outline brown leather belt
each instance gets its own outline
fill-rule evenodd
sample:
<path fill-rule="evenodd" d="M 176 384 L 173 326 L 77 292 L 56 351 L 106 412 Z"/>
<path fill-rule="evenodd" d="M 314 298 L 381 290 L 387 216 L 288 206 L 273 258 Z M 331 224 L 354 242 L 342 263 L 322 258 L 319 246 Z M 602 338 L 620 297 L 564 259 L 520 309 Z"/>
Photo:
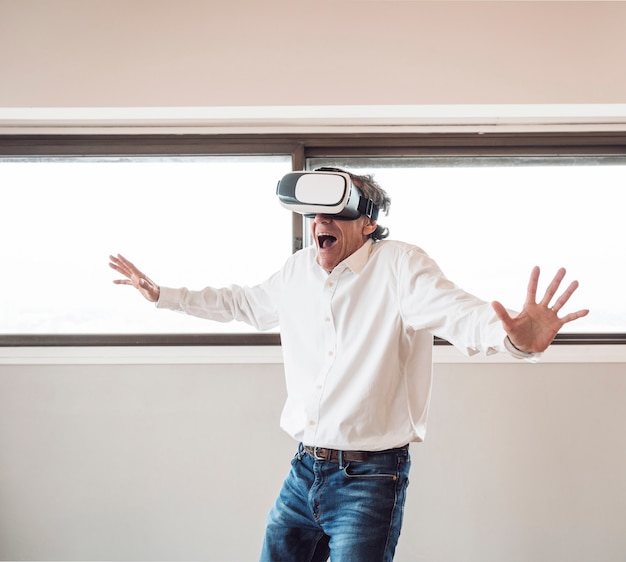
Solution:
<path fill-rule="evenodd" d="M 340 454 L 341 452 L 341 457 L 344 462 L 365 462 L 372 456 L 379 454 L 398 452 L 406 449 L 408 445 L 402 448 L 380 451 L 371 452 L 363 451 L 342 451 L 320 447 L 313 447 L 304 445 L 303 450 L 318 460 L 322 460 L 334 462 L 339 462 Z"/>

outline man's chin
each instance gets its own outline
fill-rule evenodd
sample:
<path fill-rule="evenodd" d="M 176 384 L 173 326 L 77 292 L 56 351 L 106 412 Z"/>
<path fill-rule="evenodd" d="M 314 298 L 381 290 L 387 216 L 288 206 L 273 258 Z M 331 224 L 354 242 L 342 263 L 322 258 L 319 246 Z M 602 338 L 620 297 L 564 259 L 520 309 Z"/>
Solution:
<path fill-rule="evenodd" d="M 317 263 L 325 270 L 331 272 L 337 264 L 338 262 L 330 256 L 325 256 L 322 252 L 318 251 L 317 259 Z"/>

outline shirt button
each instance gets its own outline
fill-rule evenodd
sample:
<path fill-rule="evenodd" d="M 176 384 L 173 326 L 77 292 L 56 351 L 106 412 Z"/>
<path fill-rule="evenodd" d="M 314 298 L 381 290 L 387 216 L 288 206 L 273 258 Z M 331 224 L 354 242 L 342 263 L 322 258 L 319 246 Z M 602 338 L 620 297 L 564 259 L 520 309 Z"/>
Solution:
<path fill-rule="evenodd" d="M 310 426 L 314 426 L 315 425 L 315 421 L 311 420 L 308 422 Z"/>
<path fill-rule="evenodd" d="M 333 351 L 329 351 L 328 354 L 329 357 L 331 357 L 335 354 L 334 353 Z"/>
<path fill-rule="evenodd" d="M 330 322 L 331 320 L 331 318 L 329 317 L 325 317 L 325 322 Z"/>

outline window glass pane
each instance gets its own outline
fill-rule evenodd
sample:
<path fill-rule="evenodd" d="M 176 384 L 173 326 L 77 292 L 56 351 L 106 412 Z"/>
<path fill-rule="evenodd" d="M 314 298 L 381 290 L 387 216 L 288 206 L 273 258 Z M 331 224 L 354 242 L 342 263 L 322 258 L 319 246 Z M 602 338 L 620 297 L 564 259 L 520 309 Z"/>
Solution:
<path fill-rule="evenodd" d="M 275 193 L 277 180 L 291 169 L 291 156 L 270 157 L 228 157 L 24 159 L 0 160 L 0 191 L 4 202 L 0 224 L 1 254 L 5 267 L 0 294 L 0 334 L 158 333 L 248 332 L 254 329 L 238 323 L 221 324 L 156 309 L 130 287 L 112 284 L 117 274 L 108 267 L 108 254 L 122 253 L 160 285 L 198 289 L 208 285 L 253 284 L 263 280 L 281 266 L 291 251 L 291 214 L 279 206 Z"/>
<path fill-rule="evenodd" d="M 379 222 L 390 228 L 390 237 L 419 245 L 436 260 L 448 277 L 467 290 L 486 300 L 499 300 L 515 311 L 523 306 L 529 272 L 535 264 L 541 266 L 540 295 L 559 267 L 564 266 L 569 271 L 562 286 L 577 278 L 581 285 L 565 309 L 591 308 L 588 317 L 567 325 L 563 331 L 569 333 L 626 333 L 626 300 L 623 296 L 626 265 L 622 249 L 626 234 L 622 203 L 626 177 L 626 159 L 605 157 L 600 158 L 558 158 L 550 159 L 515 158 L 366 159 L 339 160 L 317 159 L 307 162 L 310 169 L 323 165 L 339 166 L 360 173 L 371 173 L 393 199 L 389 215 L 379 217 Z"/>

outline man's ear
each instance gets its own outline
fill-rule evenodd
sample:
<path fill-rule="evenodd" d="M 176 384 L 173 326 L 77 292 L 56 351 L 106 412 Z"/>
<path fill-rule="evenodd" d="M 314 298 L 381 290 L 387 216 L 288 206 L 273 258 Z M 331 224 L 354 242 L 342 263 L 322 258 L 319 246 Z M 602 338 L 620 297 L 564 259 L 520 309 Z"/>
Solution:
<path fill-rule="evenodd" d="M 365 236 L 369 236 L 371 234 L 375 231 L 377 227 L 377 223 L 375 220 L 369 219 L 364 225 L 363 229 L 363 233 Z"/>

